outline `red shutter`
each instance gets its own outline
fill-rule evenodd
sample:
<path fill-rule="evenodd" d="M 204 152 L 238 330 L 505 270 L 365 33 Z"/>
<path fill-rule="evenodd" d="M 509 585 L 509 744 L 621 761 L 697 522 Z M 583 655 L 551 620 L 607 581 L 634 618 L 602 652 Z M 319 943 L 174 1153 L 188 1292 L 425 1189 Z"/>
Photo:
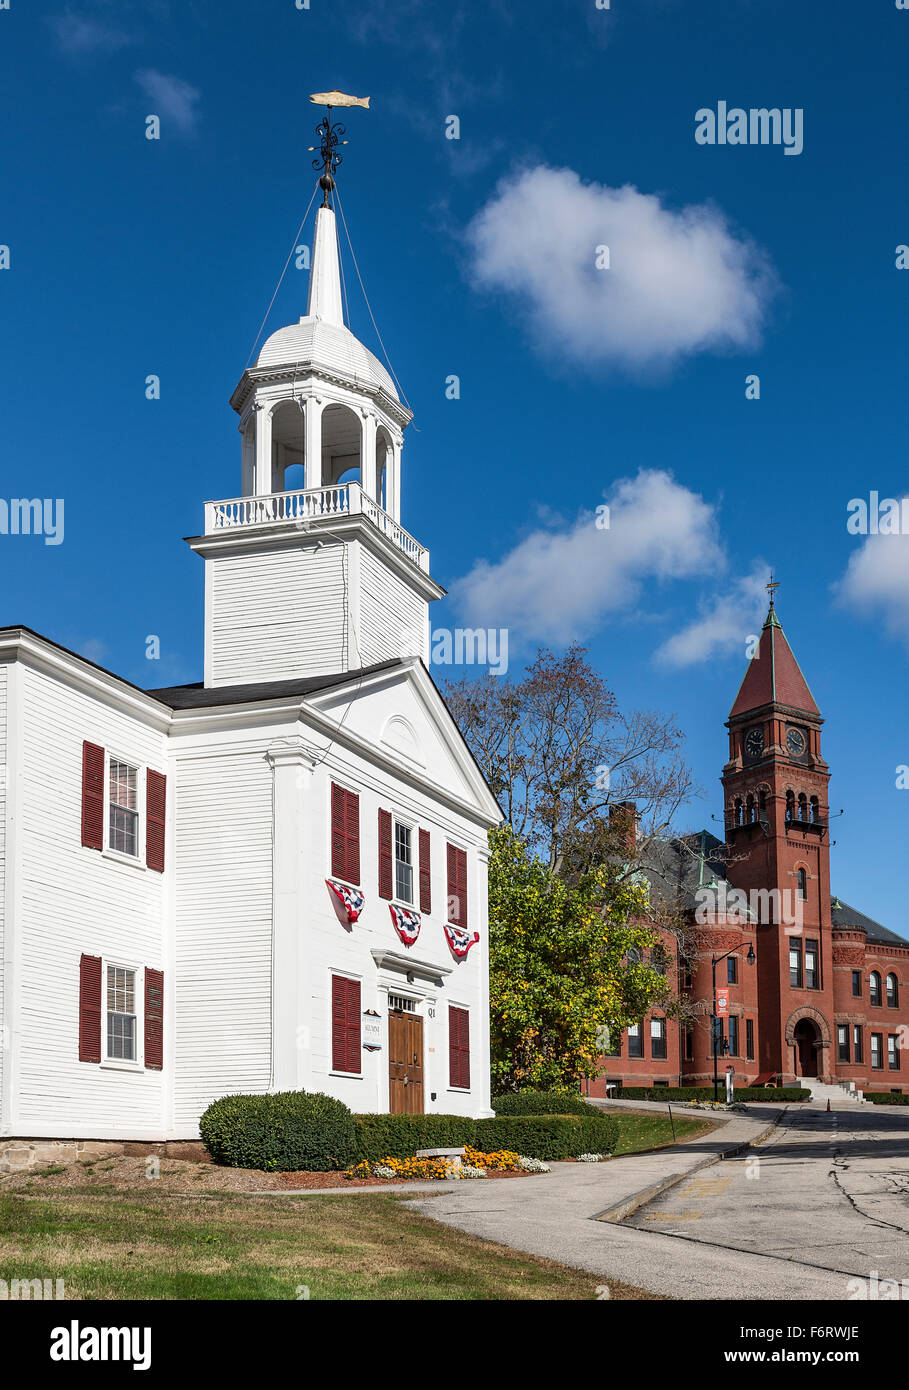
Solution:
<path fill-rule="evenodd" d="M 449 1006 L 449 1049 L 450 1085 L 454 1087 L 470 1089 L 469 1014 L 467 1010 Z"/>
<path fill-rule="evenodd" d="M 333 783 L 331 791 L 331 876 L 359 885 L 360 881 L 359 808 L 359 796 Z"/>
<path fill-rule="evenodd" d="M 359 796 L 355 793 L 348 791 L 346 795 L 345 832 L 347 851 L 347 878 L 353 884 L 359 886 L 360 882 Z"/>
<path fill-rule="evenodd" d="M 448 844 L 447 848 L 448 912 L 448 921 L 466 929 L 468 924 L 467 881 L 467 856 L 465 851 Z"/>
<path fill-rule="evenodd" d="M 146 967 L 145 974 L 145 1001 L 144 1052 L 146 1068 L 159 1070 L 163 1069 L 163 972 Z"/>
<path fill-rule="evenodd" d="M 79 1061 L 100 1063 L 101 1057 L 102 958 L 82 954 L 80 962 L 79 1032 Z"/>
<path fill-rule="evenodd" d="M 430 834 L 428 830 L 419 829 L 419 892 L 420 912 L 427 915 L 431 914 L 431 877 Z"/>
<path fill-rule="evenodd" d="M 332 782 L 331 789 L 331 873 L 333 878 L 346 879 L 346 823 L 345 790 Z"/>
<path fill-rule="evenodd" d="M 148 868 L 160 872 L 164 872 L 165 862 L 166 781 L 166 775 L 148 769 L 146 781 L 146 863 Z"/>
<path fill-rule="evenodd" d="M 105 753 L 104 748 L 85 741 L 83 745 L 82 786 L 82 846 L 103 850 L 104 830 L 103 824 Z"/>
<path fill-rule="evenodd" d="M 378 890 L 380 898 L 390 901 L 394 897 L 393 880 L 392 815 L 387 810 L 379 809 L 378 816 L 379 881 Z"/>
<path fill-rule="evenodd" d="M 332 1070 L 356 1073 L 361 1071 L 360 1001 L 360 982 L 339 976 L 332 976 Z"/>

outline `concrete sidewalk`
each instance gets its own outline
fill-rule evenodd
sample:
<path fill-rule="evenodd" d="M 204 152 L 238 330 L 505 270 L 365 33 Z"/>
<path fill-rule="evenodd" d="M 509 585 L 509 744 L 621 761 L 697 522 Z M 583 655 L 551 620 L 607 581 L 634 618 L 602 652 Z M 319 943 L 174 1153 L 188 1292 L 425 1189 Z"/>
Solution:
<path fill-rule="evenodd" d="M 464 1183 L 428 1200 L 418 1199 L 406 1205 L 471 1234 L 584 1269 L 602 1284 L 619 1280 L 674 1299 L 844 1299 L 847 1295 L 843 1276 L 786 1260 L 658 1234 L 619 1224 L 625 1214 L 698 1170 L 738 1153 L 769 1135 L 784 1109 L 763 1104 L 750 1107 L 746 1114 L 725 1118 L 711 1134 L 665 1149 L 613 1159 L 600 1164 L 555 1163 L 550 1174 L 517 1183 Z M 656 1104 L 625 1103 L 628 1108 L 657 1108 Z M 684 1111 L 688 1117 L 708 1112 Z"/>

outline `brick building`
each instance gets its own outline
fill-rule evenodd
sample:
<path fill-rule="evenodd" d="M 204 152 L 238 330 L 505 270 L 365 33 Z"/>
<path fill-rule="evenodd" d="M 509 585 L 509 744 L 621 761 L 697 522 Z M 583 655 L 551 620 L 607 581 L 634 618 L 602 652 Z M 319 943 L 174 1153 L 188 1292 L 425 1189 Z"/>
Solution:
<path fill-rule="evenodd" d="M 588 1084 L 590 1093 L 603 1096 L 607 1079 L 632 1084 L 706 1084 L 713 1080 L 713 963 L 715 959 L 720 1033 L 717 1050 L 720 1077 L 731 1063 L 738 1084 L 793 1083 L 805 1078 L 853 1082 L 861 1089 L 902 1091 L 909 1081 L 902 1051 L 909 1045 L 909 942 L 830 894 L 829 770 L 822 753 L 822 717 L 785 636 L 772 603 L 757 647 L 727 719 L 730 755 L 723 769 L 725 843 L 708 832 L 649 843 L 641 861 L 654 895 L 680 911 L 681 930 L 665 933 L 660 967 L 678 973 L 678 992 L 690 1003 L 693 1016 L 681 1022 L 658 1008 L 623 1034 L 612 1055 L 603 1058 L 600 1078 Z"/>

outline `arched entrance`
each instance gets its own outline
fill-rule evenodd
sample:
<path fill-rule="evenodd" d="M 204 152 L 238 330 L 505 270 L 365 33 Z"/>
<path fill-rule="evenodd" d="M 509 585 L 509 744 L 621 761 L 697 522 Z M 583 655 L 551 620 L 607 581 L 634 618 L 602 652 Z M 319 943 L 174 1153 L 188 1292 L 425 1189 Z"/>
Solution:
<path fill-rule="evenodd" d="M 801 1018 L 794 1028 L 794 1041 L 797 1051 L 799 1074 L 805 1077 L 818 1077 L 818 1056 L 821 1039 L 818 1027 L 811 1019 Z"/>

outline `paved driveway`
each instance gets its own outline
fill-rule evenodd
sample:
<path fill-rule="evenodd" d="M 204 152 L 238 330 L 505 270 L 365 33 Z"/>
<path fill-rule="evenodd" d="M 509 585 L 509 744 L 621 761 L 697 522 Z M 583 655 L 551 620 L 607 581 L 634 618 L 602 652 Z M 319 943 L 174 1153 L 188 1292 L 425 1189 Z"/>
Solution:
<path fill-rule="evenodd" d="M 616 1159 L 602 1165 L 558 1164 L 550 1175 L 511 1182 L 460 1184 L 449 1193 L 412 1204 L 432 1217 L 471 1233 L 592 1271 L 600 1285 L 619 1279 L 675 1299 L 848 1299 L 856 1294 L 849 1277 L 909 1279 L 909 1113 L 851 1105 L 828 1113 L 819 1107 L 791 1108 L 780 1115 L 778 1128 L 755 1144 L 768 1122 L 754 1115 L 732 1121 L 712 1136 L 654 1154 Z M 681 1182 L 618 1225 L 595 1219 L 607 1207 L 674 1173 L 684 1175 Z M 703 1163 L 734 1137 L 756 1145 L 746 1154 L 704 1167 Z"/>
<path fill-rule="evenodd" d="M 909 1281 L 909 1114 L 895 1107 L 887 1110 L 869 1106 L 833 1110 L 792 1108 L 784 1114 L 777 1129 L 740 1159 L 731 1160 L 695 1175 L 628 1218 L 632 1227 L 709 1245 L 781 1258 L 803 1265 L 868 1278 L 873 1270 L 881 1277 Z"/>

